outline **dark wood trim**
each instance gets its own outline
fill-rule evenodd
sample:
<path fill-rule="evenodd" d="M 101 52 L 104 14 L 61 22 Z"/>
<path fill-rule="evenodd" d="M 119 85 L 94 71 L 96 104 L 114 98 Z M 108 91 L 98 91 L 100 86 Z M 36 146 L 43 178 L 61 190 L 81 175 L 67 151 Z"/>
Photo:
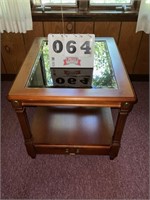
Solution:
<path fill-rule="evenodd" d="M 137 21 L 138 13 L 138 11 L 125 11 L 127 12 L 119 11 L 102 10 L 88 11 L 78 11 L 75 9 L 71 9 L 63 12 L 63 17 L 64 21 Z M 54 10 L 56 11 L 44 11 L 46 12 L 38 11 L 32 11 L 32 17 L 33 21 L 61 21 L 62 19 L 62 15 L 61 11 L 60 11 Z"/>

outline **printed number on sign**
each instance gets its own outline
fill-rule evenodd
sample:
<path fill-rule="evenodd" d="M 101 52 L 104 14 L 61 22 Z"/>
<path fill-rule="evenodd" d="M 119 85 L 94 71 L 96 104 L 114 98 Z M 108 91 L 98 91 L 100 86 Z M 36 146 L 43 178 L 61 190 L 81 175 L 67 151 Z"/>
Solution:
<path fill-rule="evenodd" d="M 64 84 L 65 83 L 65 79 L 61 78 L 63 77 L 58 77 L 57 79 L 56 77 L 56 82 L 59 84 Z M 67 82 L 70 84 L 76 84 L 76 81 L 78 81 L 74 78 L 68 78 Z M 83 79 L 79 81 L 83 84 L 88 84 L 89 78 L 83 78 Z"/>
<path fill-rule="evenodd" d="M 66 45 L 66 49 L 68 53 L 73 54 L 76 52 L 77 48 L 75 45 L 76 45 L 76 41 L 72 40 L 71 40 L 67 42 Z M 53 49 L 55 53 L 61 53 L 64 47 L 62 42 L 59 40 L 55 40 L 53 43 Z M 91 54 L 91 52 L 90 41 L 85 41 L 80 47 L 80 49 L 84 51 L 84 54 Z"/>

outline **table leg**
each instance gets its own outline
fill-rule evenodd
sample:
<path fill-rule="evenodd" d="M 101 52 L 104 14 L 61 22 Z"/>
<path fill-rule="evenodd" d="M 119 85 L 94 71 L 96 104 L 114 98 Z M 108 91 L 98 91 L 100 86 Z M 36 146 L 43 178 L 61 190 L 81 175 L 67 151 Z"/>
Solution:
<path fill-rule="evenodd" d="M 127 117 L 130 111 L 132 110 L 133 104 L 128 102 L 124 102 L 126 103 L 122 103 L 120 110 L 118 114 L 117 120 L 113 136 L 112 140 L 112 144 L 110 150 L 110 159 L 115 159 L 113 158 L 117 157 L 120 147 L 122 134 L 123 134 L 123 130 L 126 122 Z"/>
<path fill-rule="evenodd" d="M 15 104 L 13 101 L 13 107 L 15 107 L 15 109 L 18 119 L 19 120 L 22 131 L 24 137 L 26 149 L 29 155 L 33 158 L 34 158 L 36 157 L 36 153 L 35 149 L 33 145 L 32 139 L 32 135 L 30 129 L 30 127 L 28 119 L 26 112 L 26 111 L 25 107 L 20 106 L 19 107 L 19 102 L 17 107 L 16 105 L 17 105 L 16 101 Z"/>

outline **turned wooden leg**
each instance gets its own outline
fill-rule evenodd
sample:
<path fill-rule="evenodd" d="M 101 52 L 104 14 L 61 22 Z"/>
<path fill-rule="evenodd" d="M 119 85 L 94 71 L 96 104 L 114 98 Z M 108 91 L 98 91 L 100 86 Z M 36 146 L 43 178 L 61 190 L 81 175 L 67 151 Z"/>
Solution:
<path fill-rule="evenodd" d="M 120 147 L 122 134 L 123 134 L 123 130 L 125 125 L 128 114 L 132 109 L 133 105 L 132 103 L 126 102 L 124 103 L 122 103 L 120 110 L 118 114 L 118 116 L 114 132 L 112 140 L 112 144 L 110 150 L 110 159 L 112 160 L 116 157 L 117 157 Z"/>
<path fill-rule="evenodd" d="M 24 137 L 26 149 L 29 155 L 33 158 L 37 157 L 36 156 L 36 152 L 35 149 L 33 145 L 32 138 L 32 134 L 31 134 L 29 122 L 27 116 L 25 107 L 21 106 L 21 104 L 17 101 L 15 101 L 12 103 L 18 117 L 18 121 L 19 120 L 22 131 Z"/>

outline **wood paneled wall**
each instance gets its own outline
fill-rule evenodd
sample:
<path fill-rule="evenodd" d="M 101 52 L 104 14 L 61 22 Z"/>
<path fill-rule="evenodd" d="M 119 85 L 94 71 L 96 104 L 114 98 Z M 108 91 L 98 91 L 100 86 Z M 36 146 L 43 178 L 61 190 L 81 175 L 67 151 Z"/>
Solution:
<path fill-rule="evenodd" d="M 114 38 L 116 42 L 117 43 L 118 43 L 120 30 L 121 28 L 121 22 L 95 22 L 95 26 L 94 30 L 95 36 L 100 37 L 106 36 L 107 37 L 114 37 Z"/>
<path fill-rule="evenodd" d="M 7 72 L 4 64 L 3 58 L 1 58 L 1 73 L 4 74 Z"/>
<path fill-rule="evenodd" d="M 150 56 L 149 51 L 149 39 L 148 35 L 144 34 L 143 33 L 142 37 L 139 50 L 137 57 L 136 62 L 134 66 L 133 73 L 136 74 L 149 74 L 149 65 L 148 67 L 149 59 L 149 54 Z"/>
<path fill-rule="evenodd" d="M 129 74 L 149 74 L 149 58 L 148 54 L 149 48 L 148 35 L 142 32 L 135 33 L 136 22 L 81 22 L 74 22 L 70 21 L 68 22 L 33 22 L 33 31 L 29 31 L 25 34 L 3 33 L 1 39 L 2 37 L 2 43 L 1 41 L 2 47 L 2 68 L 1 73 L 14 74 L 18 73 L 22 63 L 35 37 L 46 37 L 50 33 L 94 33 L 98 37 L 114 37 L 119 49 L 121 55 L 125 64 L 127 70 Z"/>
<path fill-rule="evenodd" d="M 29 31 L 25 34 L 23 34 L 24 42 L 26 50 L 26 52 L 28 52 L 33 42 L 34 38 L 39 37 L 43 37 L 44 35 L 43 23 L 37 22 L 33 22 L 33 31 Z"/>
<path fill-rule="evenodd" d="M 134 67 L 137 57 L 138 51 L 140 47 L 140 42 L 142 35 L 142 33 L 141 32 L 135 33 L 136 25 L 136 23 L 134 22 L 126 22 L 122 23 L 120 34 L 119 41 L 119 42 L 118 46 L 122 56 L 124 62 L 129 74 L 132 74 L 133 72 Z"/>
<path fill-rule="evenodd" d="M 1 37 L 1 47 L 2 57 L 6 71 L 9 74 L 13 74 L 17 73 L 20 68 L 21 64 L 22 65 L 24 58 L 25 60 L 26 52 L 25 47 L 24 38 L 22 34 L 8 33 L 3 33 Z"/>

